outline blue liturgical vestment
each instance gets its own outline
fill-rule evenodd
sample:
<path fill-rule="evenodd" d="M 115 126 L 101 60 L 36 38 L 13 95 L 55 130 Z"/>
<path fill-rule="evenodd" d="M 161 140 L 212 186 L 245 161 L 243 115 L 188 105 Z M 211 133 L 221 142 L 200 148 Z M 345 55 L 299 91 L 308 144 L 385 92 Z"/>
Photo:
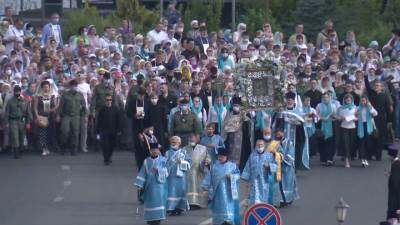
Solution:
<path fill-rule="evenodd" d="M 166 152 L 167 164 L 168 171 L 169 175 L 167 179 L 168 188 L 167 205 L 167 210 L 176 210 L 174 209 L 189 210 L 189 204 L 186 196 L 187 192 L 187 177 L 186 173 L 190 169 L 191 159 L 189 154 L 185 150 L 181 149 L 175 150 L 171 149 Z M 181 159 L 181 163 L 176 163 L 177 159 Z"/>
<path fill-rule="evenodd" d="M 143 195 L 144 203 L 144 219 L 147 221 L 164 220 L 166 217 L 166 211 L 167 181 L 168 173 L 166 165 L 166 160 L 163 156 L 159 156 L 154 159 L 149 157 L 145 160 L 143 165 L 140 170 L 135 182 L 135 186 L 139 187 L 144 189 Z"/>
<path fill-rule="evenodd" d="M 211 208 L 213 215 L 213 224 L 221 224 L 224 222 L 228 222 L 232 223 L 236 225 L 240 224 L 239 213 L 239 198 L 240 200 L 239 191 L 239 170 L 235 163 L 227 161 L 228 162 L 222 163 L 218 160 L 213 163 L 211 170 L 207 174 L 205 178 L 202 183 L 202 188 L 208 191 L 209 199 L 209 207 Z"/>
<path fill-rule="evenodd" d="M 278 205 L 274 200 L 273 195 L 278 191 L 270 191 L 271 188 L 274 188 L 274 178 L 276 171 L 277 167 L 274 156 L 272 153 L 265 151 L 261 154 L 256 151 L 253 151 L 250 156 L 241 175 L 241 178 L 246 181 L 250 182 L 250 189 L 248 198 L 249 200 L 249 204 L 252 205 L 258 203 L 268 203 L 274 205 Z M 265 167 L 265 165 L 269 165 L 269 172 Z"/>
<path fill-rule="evenodd" d="M 214 135 L 212 136 L 203 136 L 200 141 L 200 144 L 206 146 L 207 146 L 210 144 L 211 144 L 215 146 L 214 148 L 207 148 L 208 152 L 209 155 L 213 163 L 216 159 L 217 161 L 217 149 L 220 147 L 225 147 L 223 138 L 219 135 Z"/>

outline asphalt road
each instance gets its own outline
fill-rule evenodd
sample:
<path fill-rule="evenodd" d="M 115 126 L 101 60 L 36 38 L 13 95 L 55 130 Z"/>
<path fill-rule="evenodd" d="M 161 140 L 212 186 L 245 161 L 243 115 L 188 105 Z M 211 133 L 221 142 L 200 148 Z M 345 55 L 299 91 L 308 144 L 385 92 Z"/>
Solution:
<path fill-rule="evenodd" d="M 133 184 L 137 172 L 134 163 L 133 153 L 120 151 L 114 154 L 113 164 L 109 166 L 103 166 L 101 155 L 97 153 L 81 154 L 77 156 L 62 156 L 54 154 L 44 158 L 35 154 L 26 154 L 19 160 L 12 159 L 10 155 L 0 154 L 0 225 L 139 225 L 144 224 L 142 210 L 136 199 L 136 190 Z M 284 225 L 337 225 L 334 207 L 342 195 L 351 207 L 346 225 L 377 225 L 385 216 L 387 196 L 387 177 L 384 172 L 389 168 L 389 158 L 380 162 L 371 162 L 370 168 L 362 168 L 355 162 L 353 168 L 347 169 L 343 167 L 343 163 L 339 159 L 334 167 L 328 168 L 319 166 L 316 160 L 312 160 L 313 168 L 309 171 L 299 171 L 298 176 L 298 184 L 301 198 L 288 208 L 280 210 Z M 192 225 L 205 224 L 212 213 L 208 210 L 190 211 L 179 217 L 170 217 L 162 224 L 179 225 Z"/>

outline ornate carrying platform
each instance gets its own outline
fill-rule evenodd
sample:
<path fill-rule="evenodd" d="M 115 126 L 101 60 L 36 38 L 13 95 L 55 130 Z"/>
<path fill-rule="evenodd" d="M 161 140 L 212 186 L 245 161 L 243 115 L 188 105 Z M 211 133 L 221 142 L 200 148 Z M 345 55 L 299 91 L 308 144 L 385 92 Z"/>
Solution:
<path fill-rule="evenodd" d="M 239 87 L 241 87 L 237 89 L 238 94 L 242 97 L 242 101 L 243 101 L 246 108 L 256 110 L 272 110 L 281 108 L 283 105 L 283 82 L 280 75 L 278 68 L 272 61 L 266 60 L 256 60 L 255 62 L 239 66 L 237 71 L 236 71 L 239 82 Z"/>

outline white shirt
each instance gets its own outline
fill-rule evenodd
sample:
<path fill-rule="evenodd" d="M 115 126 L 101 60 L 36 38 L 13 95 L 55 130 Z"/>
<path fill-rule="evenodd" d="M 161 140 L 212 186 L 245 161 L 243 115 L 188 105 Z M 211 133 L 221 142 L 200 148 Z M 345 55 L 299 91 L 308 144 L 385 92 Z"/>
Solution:
<path fill-rule="evenodd" d="M 52 34 L 57 44 L 61 43 L 60 42 L 60 28 L 58 24 L 51 24 Z"/>
<path fill-rule="evenodd" d="M 82 93 L 82 96 L 83 94 L 85 101 L 87 110 L 89 108 L 88 99 L 91 94 L 92 94 L 91 92 L 90 85 L 85 82 L 81 82 L 83 83 L 79 83 L 77 87 L 78 88 L 78 92 Z"/>
<path fill-rule="evenodd" d="M 157 32 L 157 31 L 153 29 L 147 33 L 147 37 L 149 40 L 149 46 L 150 52 L 154 52 L 154 49 L 155 45 L 161 44 L 162 41 L 167 40 L 168 40 L 168 35 L 167 33 L 163 31 Z"/>
<path fill-rule="evenodd" d="M 367 108 L 363 108 L 361 112 L 361 121 L 364 122 L 362 123 L 367 122 L 366 109 Z M 370 108 L 370 112 L 373 118 L 374 117 L 378 115 L 376 114 L 378 114 L 376 110 L 371 106 Z"/>
<path fill-rule="evenodd" d="M 341 109 L 339 113 L 340 118 L 342 119 L 340 127 L 347 129 L 352 129 L 356 128 L 356 126 L 355 121 L 357 120 L 356 115 L 357 109 L 358 108 L 354 107 L 351 109 Z M 350 119 L 348 120 L 346 120 L 342 118 L 345 117 Z"/>
<path fill-rule="evenodd" d="M 218 115 L 214 107 L 215 106 L 212 106 L 209 111 L 207 123 L 218 123 Z M 221 124 L 224 121 L 227 111 L 224 106 L 222 113 L 222 119 Z"/>
<path fill-rule="evenodd" d="M 115 41 L 112 41 L 105 37 L 102 37 L 100 40 L 101 49 L 102 48 L 104 48 L 108 49 L 112 46 L 114 46 L 115 50 L 119 51 L 118 50 L 118 42 L 114 40 Z"/>
<path fill-rule="evenodd" d="M 9 54 L 14 48 L 14 44 L 16 39 L 19 38 L 24 38 L 24 33 L 22 29 L 20 30 L 19 30 L 14 26 L 11 25 L 7 31 L 4 37 L 4 39 L 8 41 L 10 39 L 16 38 L 13 41 L 9 42 L 6 43 L 6 47 L 5 48 L 6 54 Z"/>

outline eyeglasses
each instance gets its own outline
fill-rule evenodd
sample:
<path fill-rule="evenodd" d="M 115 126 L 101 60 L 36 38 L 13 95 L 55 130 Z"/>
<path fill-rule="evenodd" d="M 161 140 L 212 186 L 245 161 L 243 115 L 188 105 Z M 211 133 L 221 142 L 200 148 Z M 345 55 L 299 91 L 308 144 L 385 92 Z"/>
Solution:
<path fill-rule="evenodd" d="M 106 101 L 112 101 L 112 99 L 106 99 Z"/>

